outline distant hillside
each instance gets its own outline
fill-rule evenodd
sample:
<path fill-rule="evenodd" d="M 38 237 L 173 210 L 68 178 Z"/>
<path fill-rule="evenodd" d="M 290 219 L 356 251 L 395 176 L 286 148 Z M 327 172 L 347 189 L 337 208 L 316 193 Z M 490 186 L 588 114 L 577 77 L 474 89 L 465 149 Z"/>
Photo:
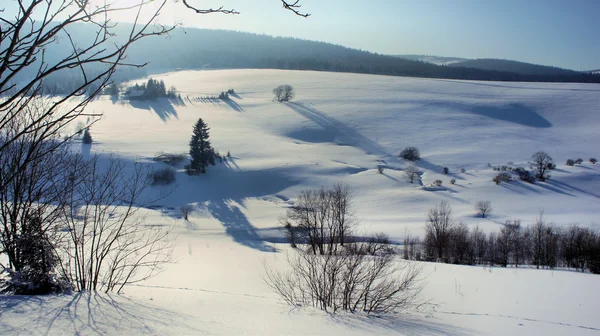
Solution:
<path fill-rule="evenodd" d="M 517 73 L 525 75 L 552 76 L 565 76 L 578 75 L 582 73 L 577 71 L 548 66 L 534 64 L 509 60 L 497 59 L 476 59 L 472 60 L 466 60 L 459 62 L 448 64 L 449 66 L 458 67 L 472 68 L 486 70 L 508 72 Z"/>
<path fill-rule="evenodd" d="M 438 65 L 422 61 L 378 54 L 327 43 L 231 31 L 188 28 L 180 28 L 170 33 L 168 37 L 160 36 L 143 39 L 132 45 L 127 54 L 127 63 L 149 63 L 145 68 L 123 67 L 112 78 L 118 82 L 139 78 L 155 73 L 186 69 L 237 69 L 241 68 L 305 70 L 358 73 L 401 76 L 473 80 L 547 82 L 577 82 L 600 83 L 599 75 L 578 72 L 508 61 L 465 60 L 447 65 Z M 52 75 L 45 82 L 48 93 L 62 93 L 78 85 L 82 79 L 78 69 L 69 69 Z M 82 24 L 75 27 L 69 32 L 77 45 L 83 45 L 94 38 L 95 26 Z M 69 48 L 64 48 L 59 38 L 59 43 L 54 43 L 48 46 L 45 52 L 45 61 L 55 62 L 68 54 Z M 111 43 L 123 43 L 121 36 L 126 36 L 131 25 L 127 24 L 119 24 L 115 31 L 117 37 L 111 37 Z M 38 69 L 39 64 L 35 63 L 15 78 L 15 83 L 25 79 Z M 446 58 L 447 64 L 458 58 Z M 86 66 L 87 71 L 93 73 L 94 69 Z M 444 58 L 434 56 L 435 60 L 442 61 Z M 497 64 L 508 64 L 512 66 L 501 67 Z"/>
<path fill-rule="evenodd" d="M 433 56 L 431 55 L 416 55 L 410 54 L 408 55 L 393 55 L 396 57 L 411 60 L 425 62 L 434 64 L 439 65 L 446 65 L 454 63 L 463 62 L 461 61 L 466 61 L 469 59 L 454 57 Z"/>

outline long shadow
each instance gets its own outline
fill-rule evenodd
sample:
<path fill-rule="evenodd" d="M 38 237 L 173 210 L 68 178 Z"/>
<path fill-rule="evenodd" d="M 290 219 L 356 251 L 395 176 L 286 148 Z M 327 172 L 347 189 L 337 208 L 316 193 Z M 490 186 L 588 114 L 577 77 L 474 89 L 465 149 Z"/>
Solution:
<path fill-rule="evenodd" d="M 234 110 L 238 112 L 244 112 L 244 110 L 235 100 L 231 99 L 224 99 L 223 101 L 228 105 Z"/>
<path fill-rule="evenodd" d="M 235 93 L 230 93 L 230 96 L 232 96 L 236 98 L 237 99 L 243 100 L 243 98 L 238 94 L 234 92 Z"/>
<path fill-rule="evenodd" d="M 293 170 L 293 168 L 270 169 L 255 170 L 253 171 L 236 168 L 233 162 L 231 166 L 219 163 L 216 167 L 208 167 L 206 174 L 197 176 L 189 176 L 182 172 L 177 173 L 178 189 L 160 201 L 161 208 L 167 208 L 171 206 L 179 207 L 183 204 L 196 204 L 195 212 L 209 214 L 223 225 L 226 234 L 236 242 L 244 246 L 264 252 L 277 252 L 266 243 L 270 241 L 263 233 L 261 229 L 257 229 L 242 211 L 246 199 L 257 198 L 278 193 L 299 183 L 288 170 Z M 178 216 L 178 212 L 164 212 L 168 216 Z"/>
<path fill-rule="evenodd" d="M 542 182 L 544 183 L 537 183 L 537 185 L 545 189 L 561 194 L 573 197 L 575 197 L 576 196 L 566 191 L 549 184 L 546 182 Z"/>
<path fill-rule="evenodd" d="M 467 112 L 473 114 L 487 117 L 493 119 L 515 123 L 521 125 L 536 128 L 549 128 L 553 126 L 549 121 L 530 108 L 520 103 L 513 103 L 502 106 L 492 105 L 472 105 L 448 101 L 446 102 L 433 102 L 428 105 L 446 107 Z"/>
<path fill-rule="evenodd" d="M 359 148 L 369 154 L 385 156 L 389 155 L 385 149 L 375 142 L 367 138 L 354 129 L 316 109 L 307 106 L 298 102 L 289 102 L 285 104 L 297 113 L 319 125 L 329 133 L 334 134 L 338 137 L 346 139 L 348 145 Z"/>
<path fill-rule="evenodd" d="M 593 197 L 600 198 L 600 195 L 592 193 L 582 189 L 556 180 L 551 179 L 545 182 L 558 188 L 570 191 L 574 191 L 588 195 Z"/>
<path fill-rule="evenodd" d="M 138 109 L 151 110 L 155 112 L 159 117 L 162 121 L 166 122 L 172 118 L 178 119 L 179 118 L 171 100 L 166 98 L 157 98 L 159 99 L 145 100 L 128 100 L 128 103 L 133 107 Z M 178 104 L 183 104 L 183 100 L 179 100 Z"/>
<path fill-rule="evenodd" d="M 259 236 L 255 227 L 250 223 L 248 219 L 236 204 L 222 199 L 209 201 L 206 206 L 208 211 L 224 226 L 227 234 L 232 237 L 234 241 L 242 245 L 264 252 L 276 252 L 276 249 L 268 245 L 266 245 L 264 240 Z"/>
<path fill-rule="evenodd" d="M 455 326 L 434 322 L 430 320 L 424 321 L 415 319 L 411 319 L 407 316 L 402 318 L 397 316 L 383 316 L 379 317 L 375 316 L 343 315 L 331 315 L 332 320 L 340 324 L 345 325 L 355 330 L 363 330 L 365 334 L 371 334 L 375 330 L 380 328 L 395 332 L 401 331 L 403 335 L 413 336 L 422 335 L 439 335 L 456 336 L 475 335 L 472 332 Z"/>
<path fill-rule="evenodd" d="M 3 334 L 19 334 L 26 330 L 30 332 L 40 332 L 47 335 L 69 334 L 76 335 L 95 335 L 118 334 L 130 330 L 134 327 L 140 330 L 144 334 L 160 334 L 173 327 L 173 323 L 184 327 L 194 333 L 202 334 L 203 331 L 184 324 L 185 322 L 181 315 L 157 307 L 153 307 L 119 296 L 117 301 L 110 295 L 87 292 L 69 295 L 35 296 L 6 296 L 0 298 L 0 327 Z M 23 322 L 19 319 L 14 321 L 4 319 L 4 313 L 13 313 L 17 311 L 39 312 Z"/>

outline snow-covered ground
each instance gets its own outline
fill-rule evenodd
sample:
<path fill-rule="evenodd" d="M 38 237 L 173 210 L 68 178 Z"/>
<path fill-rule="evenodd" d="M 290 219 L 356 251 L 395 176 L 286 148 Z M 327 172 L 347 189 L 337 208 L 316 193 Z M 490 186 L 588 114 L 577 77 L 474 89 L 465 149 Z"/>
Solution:
<path fill-rule="evenodd" d="M 473 267 L 423 263 L 426 280 L 423 297 L 435 305 L 394 317 L 334 316 L 306 308 L 294 309 L 282 304 L 262 281 L 264 263 L 283 268 L 288 247 L 282 241 L 277 222 L 299 191 L 345 182 L 355 189 L 355 208 L 360 232 L 384 232 L 399 242 L 407 232 L 422 237 L 427 211 L 442 200 L 448 200 L 457 219 L 471 226 L 478 225 L 486 231 L 495 231 L 508 219 L 519 219 L 529 225 L 543 208 L 545 219 L 558 225 L 598 226 L 600 210 L 600 166 L 587 163 L 590 157 L 599 157 L 600 85 L 583 84 L 511 83 L 444 80 L 331 73 L 265 70 L 232 70 L 224 71 L 186 71 L 155 76 L 180 90 L 183 101 L 125 101 L 102 97 L 90 104 L 88 110 L 105 114 L 91 129 L 94 152 L 117 152 L 125 158 L 152 163 L 151 158 L 158 152 L 186 153 L 193 125 L 201 117 L 210 125 L 213 145 L 223 154 L 230 151 L 233 158 L 210 169 L 207 175 L 190 177 L 179 171 L 176 190 L 147 211 L 148 222 L 173 226 L 178 244 L 174 254 L 177 260 L 154 279 L 126 288 L 124 295 L 82 295 L 51 297 L 0 297 L 0 334 L 80 334 L 357 335 L 566 335 L 600 334 L 600 277 L 576 272 Z M 558 163 L 548 183 L 526 184 L 520 181 L 495 186 L 491 165 L 527 166 L 530 155 L 539 150 L 547 151 Z M 414 185 L 407 182 L 402 170 L 408 164 L 396 156 L 406 146 L 418 146 L 423 160 L 416 162 L 423 175 Z M 271 89 L 280 84 L 291 84 L 296 90 L 296 99 L 287 104 L 273 103 Z M 475 216 L 474 204 L 480 200 L 491 200 L 494 211 L 486 220 Z M 236 93 L 230 102 L 203 101 L 200 97 L 213 96 L 232 87 Z M 177 209 L 186 203 L 195 206 L 189 222 L 179 217 Z M 572 167 L 563 165 L 568 158 L 582 158 L 586 163 Z M 423 188 L 439 178 L 444 182 L 440 191 Z M 443 175 L 443 166 L 450 169 L 450 175 Z"/>

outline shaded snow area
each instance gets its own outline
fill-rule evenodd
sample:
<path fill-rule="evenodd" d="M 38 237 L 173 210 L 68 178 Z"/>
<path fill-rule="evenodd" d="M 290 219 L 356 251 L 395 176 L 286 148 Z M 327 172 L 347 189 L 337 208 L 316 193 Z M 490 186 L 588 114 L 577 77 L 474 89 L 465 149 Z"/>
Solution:
<path fill-rule="evenodd" d="M 171 226 L 177 243 L 174 253 L 176 263 L 167 265 L 160 275 L 125 289 L 122 295 L 92 294 L 34 297 L 0 296 L 0 334 L 15 335 L 105 335 L 538 335 L 600 335 L 600 277 L 571 271 L 476 267 L 422 263 L 424 287 L 421 300 L 431 303 L 394 316 L 330 315 L 308 307 L 287 307 L 263 282 L 264 264 L 284 269 L 289 249 L 278 223 L 300 191 L 345 182 L 355 190 L 354 209 L 359 222 L 358 233 L 383 232 L 399 243 L 407 233 L 421 238 L 428 210 L 443 200 L 448 201 L 457 220 L 493 233 L 508 219 L 521 219 L 524 225 L 531 225 L 542 208 L 547 221 L 563 227 L 574 224 L 597 228 L 600 211 L 600 166 L 588 163 L 589 157 L 599 157 L 600 85 L 591 84 L 508 83 L 423 79 L 350 74 L 267 70 L 229 70 L 225 71 L 185 71 L 154 76 L 179 89 L 182 100 L 131 101 L 101 97 L 88 105 L 88 110 L 105 116 L 91 127 L 93 153 L 115 152 L 125 159 L 143 162 L 153 168 L 166 167 L 151 160 L 158 152 L 187 153 L 193 125 L 200 117 L 210 126 L 212 143 L 222 154 L 231 153 L 231 158 L 210 168 L 205 176 L 188 176 L 179 168 L 175 190 L 170 186 L 149 188 L 147 194 L 165 196 L 144 212 L 147 224 Z M 492 181 L 495 166 L 527 167 L 532 153 L 542 150 L 548 152 L 558 165 L 548 182 L 531 184 L 519 181 L 497 185 Z M 417 146 L 423 158 L 415 164 L 421 173 L 411 185 L 404 175 L 407 162 L 397 155 L 406 146 Z M 296 89 L 296 98 L 290 103 L 273 103 L 272 88 L 287 83 Z M 474 204 L 482 200 L 491 201 L 493 212 L 485 220 L 475 215 Z M 232 88 L 236 91 L 229 101 L 202 99 Z M 182 218 L 179 209 L 186 204 L 194 207 L 188 221 Z M 566 159 L 584 159 L 582 165 L 565 166 Z M 437 179 L 444 181 L 441 187 L 430 186 Z"/>

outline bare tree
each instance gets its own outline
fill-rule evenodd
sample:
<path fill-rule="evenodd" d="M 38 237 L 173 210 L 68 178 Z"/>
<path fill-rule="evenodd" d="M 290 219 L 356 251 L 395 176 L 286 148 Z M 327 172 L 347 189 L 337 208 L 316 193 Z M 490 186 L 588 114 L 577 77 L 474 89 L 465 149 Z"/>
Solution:
<path fill-rule="evenodd" d="M 410 183 L 413 183 L 414 179 L 414 178 L 418 176 L 418 170 L 414 165 L 410 165 L 406 167 L 405 171 L 404 171 L 407 178 Z"/>
<path fill-rule="evenodd" d="M 474 252 L 471 240 L 469 238 L 469 229 L 464 223 L 460 222 L 459 224 L 454 226 L 451 230 L 450 235 L 451 238 L 449 242 L 449 257 L 452 263 L 459 264 L 473 264 L 475 259 Z"/>
<path fill-rule="evenodd" d="M 20 285 L 14 282 L 11 291 L 23 294 L 32 293 L 45 293 L 55 290 L 61 290 L 60 279 L 55 275 L 56 256 L 53 246 L 57 233 L 56 227 L 61 219 L 60 212 L 68 188 L 69 176 L 65 173 L 75 162 L 69 149 L 64 146 L 57 147 L 56 143 L 61 139 L 48 139 L 44 142 L 36 143 L 37 131 L 33 131 L 17 139 L 6 145 L 0 158 L 0 181 L 7 181 L 0 190 L 0 253 L 7 257 L 8 263 L 6 270 L 13 279 L 19 278 Z M 12 120 L 3 131 L 4 137 L 0 137 L 0 143 L 18 132 L 18 126 L 22 121 L 20 117 Z M 29 115 L 35 117 L 43 106 L 36 103 L 26 107 Z M 34 157 L 25 167 L 21 163 L 29 157 Z"/>
<path fill-rule="evenodd" d="M 507 267 L 511 261 L 518 267 L 519 261 L 517 254 L 519 250 L 519 244 L 521 240 L 521 228 L 520 221 L 516 220 L 513 221 L 507 221 L 501 229 L 497 237 L 496 247 L 498 252 L 498 258 L 497 262 L 503 267 Z"/>
<path fill-rule="evenodd" d="M 450 206 L 446 201 L 442 201 L 441 203 L 430 210 L 425 228 L 426 234 L 425 241 L 426 249 L 429 253 L 433 253 L 430 257 L 438 260 L 442 260 L 446 259 L 449 242 L 451 235 L 451 231 L 455 225 Z"/>
<path fill-rule="evenodd" d="M 185 204 L 187 205 L 183 205 L 180 209 L 180 212 L 182 216 L 186 222 L 189 218 L 190 213 L 191 214 L 193 210 L 193 206 L 189 204 Z"/>
<path fill-rule="evenodd" d="M 486 259 L 486 256 L 488 247 L 488 243 L 487 238 L 484 232 L 477 226 L 470 232 L 470 239 L 475 259 L 475 264 L 483 264 Z"/>
<path fill-rule="evenodd" d="M 287 102 L 293 99 L 295 95 L 294 89 L 292 86 L 288 85 L 280 85 L 273 89 L 273 94 L 275 95 L 274 100 L 278 101 L 279 102 Z"/>
<path fill-rule="evenodd" d="M 533 154 L 530 160 L 530 164 L 532 169 L 534 170 L 536 179 L 541 180 L 539 181 L 544 181 L 550 177 L 547 173 L 548 167 L 551 164 L 553 164 L 553 160 L 551 156 L 547 153 L 542 151 L 540 151 Z"/>
<path fill-rule="evenodd" d="M 336 253 L 338 245 L 343 246 L 352 232 L 355 223 L 352 208 L 352 201 L 353 193 L 349 186 L 342 184 L 337 184 L 331 189 L 310 190 L 301 192 L 294 206 L 287 211 L 286 217 L 281 219 L 281 223 L 286 229 L 288 237 L 294 239 L 289 241 L 294 245 L 299 241 L 309 244 L 313 253 L 330 254 Z"/>
<path fill-rule="evenodd" d="M 492 211 L 491 201 L 479 201 L 475 204 L 475 208 L 479 215 L 481 215 L 483 219 L 484 218 Z"/>
<path fill-rule="evenodd" d="M 125 285 L 142 281 L 156 274 L 164 264 L 170 262 L 172 242 L 168 237 L 169 231 L 161 226 L 151 226 L 145 225 L 143 216 L 139 215 L 140 208 L 148 204 L 142 202 L 142 193 L 151 184 L 147 172 L 139 163 L 132 163 L 130 167 L 124 162 L 115 158 L 104 159 L 95 156 L 82 167 L 75 167 L 80 180 L 73 184 L 68 196 L 68 205 L 63 211 L 67 234 L 60 246 L 62 267 L 63 272 L 79 291 L 86 290 L 121 291 Z"/>

